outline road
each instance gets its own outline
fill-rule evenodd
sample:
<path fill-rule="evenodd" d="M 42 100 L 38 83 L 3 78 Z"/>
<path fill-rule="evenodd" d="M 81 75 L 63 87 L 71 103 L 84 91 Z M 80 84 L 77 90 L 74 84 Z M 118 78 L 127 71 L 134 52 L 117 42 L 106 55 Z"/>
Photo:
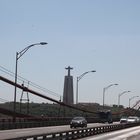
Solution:
<path fill-rule="evenodd" d="M 88 137 L 81 139 L 78 140 L 140 140 L 140 126 L 136 126 L 138 127 L 134 127 L 125 129 L 112 132 L 101 134 L 89 137 Z"/>
<path fill-rule="evenodd" d="M 31 128 L 21 129 L 5 130 L 1 130 L 0 133 L 0 140 L 9 139 L 9 138 L 13 139 L 17 137 L 19 137 L 33 135 L 42 134 L 40 135 L 53 132 L 57 132 L 71 130 L 69 125 L 65 125 L 63 126 L 59 126 L 43 127 Z M 95 123 L 91 123 L 93 124 L 88 124 L 88 127 L 105 125 L 107 124 Z"/>
<path fill-rule="evenodd" d="M 21 129 L 5 130 L 1 130 L 0 133 L 0 140 L 9 139 L 13 139 L 19 137 L 26 136 L 37 135 L 41 134 L 41 135 L 54 132 L 57 132 L 71 130 L 69 125 L 65 125 L 63 126 L 59 126 L 43 127 L 31 128 Z M 136 126 L 138 127 L 134 127 L 126 129 L 116 131 L 102 134 L 96 135 L 89 137 L 79 139 L 82 140 L 140 140 L 140 126 Z M 88 127 L 93 127 L 98 126 L 105 125 L 107 124 L 95 123 L 93 124 L 88 124 Z"/>

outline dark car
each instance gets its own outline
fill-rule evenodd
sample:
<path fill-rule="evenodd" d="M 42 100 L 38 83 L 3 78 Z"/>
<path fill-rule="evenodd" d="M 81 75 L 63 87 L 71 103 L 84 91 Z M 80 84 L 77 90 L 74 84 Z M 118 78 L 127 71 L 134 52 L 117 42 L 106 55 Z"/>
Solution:
<path fill-rule="evenodd" d="M 83 117 L 75 117 L 71 120 L 70 124 L 70 128 L 72 128 L 75 127 L 73 128 L 80 127 L 87 127 L 87 120 Z"/>

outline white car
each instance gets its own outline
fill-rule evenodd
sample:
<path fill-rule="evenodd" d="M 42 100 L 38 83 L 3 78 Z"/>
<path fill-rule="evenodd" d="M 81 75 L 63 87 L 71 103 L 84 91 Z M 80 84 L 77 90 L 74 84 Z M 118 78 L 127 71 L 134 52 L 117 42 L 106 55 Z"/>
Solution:
<path fill-rule="evenodd" d="M 128 123 L 132 123 L 139 122 L 139 117 L 135 116 L 129 116 L 127 120 Z"/>
<path fill-rule="evenodd" d="M 127 121 L 128 117 L 121 117 L 120 122 L 121 123 L 127 123 Z"/>

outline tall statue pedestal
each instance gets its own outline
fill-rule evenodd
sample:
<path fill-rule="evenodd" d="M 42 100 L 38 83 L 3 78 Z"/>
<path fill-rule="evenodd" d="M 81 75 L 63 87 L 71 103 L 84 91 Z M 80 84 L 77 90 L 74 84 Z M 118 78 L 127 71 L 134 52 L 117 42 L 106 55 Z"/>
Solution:
<path fill-rule="evenodd" d="M 73 93 L 73 76 L 70 75 L 70 70 L 72 69 L 74 69 L 69 66 L 70 67 L 66 68 L 68 71 L 68 76 L 65 76 L 64 83 L 63 98 L 63 102 L 67 104 L 74 104 Z"/>

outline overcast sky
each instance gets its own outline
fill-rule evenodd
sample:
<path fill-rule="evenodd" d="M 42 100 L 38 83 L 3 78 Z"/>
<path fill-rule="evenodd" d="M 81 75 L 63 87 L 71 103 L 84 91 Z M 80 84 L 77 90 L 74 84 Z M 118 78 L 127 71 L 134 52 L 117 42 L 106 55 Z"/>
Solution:
<path fill-rule="evenodd" d="M 0 3 L 0 52 L 0 66 L 5 68 L 13 72 L 15 71 L 15 58 L 16 52 L 19 52 L 29 45 L 43 41 L 49 44 L 45 46 L 35 46 L 26 52 L 18 61 L 18 75 L 19 75 L 39 85 L 56 93 L 61 96 L 63 95 L 64 77 L 68 72 L 64 69 L 69 66 L 74 67 L 70 74 L 73 76 L 74 88 L 74 95 L 75 97 L 76 81 L 76 77 L 87 71 L 96 70 L 96 73 L 90 73 L 84 76 L 79 82 L 79 102 L 94 102 L 102 104 L 103 96 L 103 88 L 116 83 L 120 85 L 116 86 L 113 86 L 106 90 L 105 97 L 105 104 L 118 104 L 118 94 L 130 90 L 131 92 L 121 96 L 121 105 L 128 106 L 129 102 L 129 98 L 140 95 L 140 39 L 140 0 L 25 0 L 21 1 L 17 0 L 1 0 Z M 14 93 L 14 88 L 5 84 L 0 80 L 0 98 L 10 101 L 13 101 Z M 46 100 L 39 98 L 30 95 L 30 101 L 37 102 L 47 102 Z M 14 81 L 14 77 L 11 77 L 4 73 L 0 67 L 0 75 L 10 78 Z M 58 99 L 59 98 L 47 93 L 42 93 L 48 96 Z M 18 91 L 18 101 L 20 97 L 21 91 Z M 132 102 L 133 105 L 139 98 L 135 99 Z"/>

